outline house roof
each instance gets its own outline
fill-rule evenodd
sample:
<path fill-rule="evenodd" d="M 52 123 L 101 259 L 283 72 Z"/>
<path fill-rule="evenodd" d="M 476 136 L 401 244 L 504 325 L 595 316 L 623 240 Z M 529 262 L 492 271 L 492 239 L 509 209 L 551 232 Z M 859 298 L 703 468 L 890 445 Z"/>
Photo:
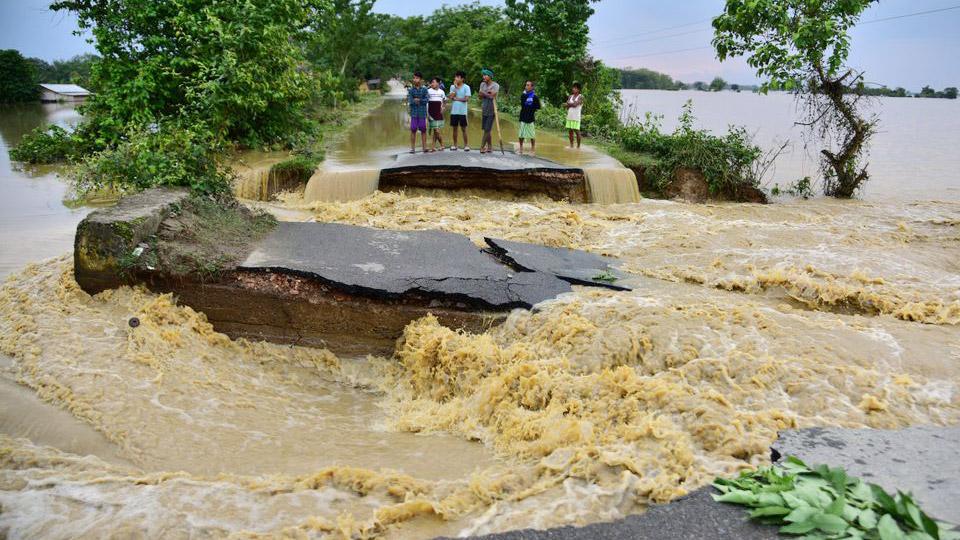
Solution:
<path fill-rule="evenodd" d="M 83 96 L 90 95 L 91 92 L 75 84 L 42 84 L 39 85 L 43 88 L 59 94 L 73 96 Z"/>

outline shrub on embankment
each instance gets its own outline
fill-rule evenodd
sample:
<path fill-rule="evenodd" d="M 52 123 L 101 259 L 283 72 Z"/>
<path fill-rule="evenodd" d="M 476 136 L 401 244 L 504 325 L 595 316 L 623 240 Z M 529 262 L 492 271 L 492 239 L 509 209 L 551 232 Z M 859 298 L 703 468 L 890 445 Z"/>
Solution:
<path fill-rule="evenodd" d="M 678 171 L 685 169 L 697 171 L 703 175 L 711 196 L 740 200 L 746 190 L 755 191 L 760 181 L 764 152 L 753 143 L 744 127 L 731 126 L 727 134 L 721 137 L 693 127 L 692 105 L 689 101 L 684 105 L 677 127 L 672 134 L 662 133 L 660 123 L 661 118 L 648 114 L 642 123 L 624 127 L 619 130 L 618 145 L 623 150 L 652 158 L 644 167 L 644 176 L 648 186 L 660 193 L 668 192 L 672 183 L 678 181 Z"/>
<path fill-rule="evenodd" d="M 183 126 L 174 121 L 147 128 L 141 127 L 131 127 L 120 142 L 105 149 L 81 158 L 71 173 L 78 193 L 84 194 L 106 189 L 123 191 L 144 189 L 161 186 L 185 186 L 202 193 L 218 193 L 227 191 L 234 173 L 217 157 L 223 151 L 223 144 L 204 125 Z"/>

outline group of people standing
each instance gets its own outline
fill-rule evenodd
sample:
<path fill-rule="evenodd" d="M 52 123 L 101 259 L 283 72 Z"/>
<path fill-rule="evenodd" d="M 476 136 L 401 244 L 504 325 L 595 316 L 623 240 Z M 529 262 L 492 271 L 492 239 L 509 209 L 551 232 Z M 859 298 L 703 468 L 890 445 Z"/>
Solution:
<path fill-rule="evenodd" d="M 470 151 L 468 140 L 468 103 L 472 96 L 471 88 L 465 81 L 466 75 L 462 70 L 455 73 L 454 83 L 446 92 L 439 77 L 433 77 L 426 87 L 421 72 L 415 72 L 412 85 L 408 90 L 408 101 L 410 117 L 410 153 L 415 155 L 417 132 L 420 136 L 424 153 L 436 152 L 438 144 L 440 152 L 445 149 L 442 130 L 445 126 L 444 117 L 447 101 L 452 102 L 450 113 L 450 123 L 453 129 L 453 144 L 449 147 L 450 151 Z M 494 79 L 494 72 L 484 68 L 481 72 L 482 80 L 478 90 L 481 106 L 482 139 L 480 149 L 481 154 L 493 152 L 492 132 L 497 117 L 496 100 L 501 87 Z M 534 155 L 536 138 L 535 115 L 541 107 L 540 97 L 536 94 L 534 81 L 527 80 L 520 100 L 519 129 L 519 153 L 524 154 L 524 141 L 530 141 L 530 155 Z M 581 143 L 580 127 L 582 114 L 583 100 L 580 83 L 573 83 L 571 93 L 563 106 L 567 111 L 566 126 L 571 148 L 579 148 Z M 431 147 L 427 149 L 427 134 L 429 130 L 432 138 Z M 458 134 L 462 134 L 463 146 L 458 149 Z"/>

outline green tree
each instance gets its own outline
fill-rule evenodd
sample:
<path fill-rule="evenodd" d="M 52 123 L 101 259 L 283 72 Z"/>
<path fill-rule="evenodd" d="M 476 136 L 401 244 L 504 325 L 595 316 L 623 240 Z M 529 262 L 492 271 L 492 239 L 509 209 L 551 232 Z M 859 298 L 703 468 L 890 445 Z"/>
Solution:
<path fill-rule="evenodd" d="M 378 21 L 377 16 L 372 10 L 376 0 L 332 0 L 331 10 L 316 10 L 312 19 L 309 34 L 314 37 L 308 44 L 309 56 L 314 64 L 329 68 L 351 85 L 366 75 L 360 68 L 364 56 L 376 50 L 378 36 L 373 30 Z"/>
<path fill-rule="evenodd" d="M 450 82 L 455 71 L 461 69 L 467 73 L 468 82 L 476 87 L 480 80 L 480 70 L 486 66 L 494 71 L 504 94 L 512 89 L 521 87 L 526 78 L 532 77 L 536 78 L 536 74 L 528 72 L 521 40 L 517 30 L 501 9 L 474 3 L 456 7 L 442 7 L 420 21 L 413 21 L 415 38 L 410 47 L 416 51 L 413 65 L 409 66 L 409 70 L 419 69 L 426 77 L 441 76 Z M 424 46 L 439 41 L 438 46 Z"/>
<path fill-rule="evenodd" d="M 932 87 L 928 86 L 924 86 L 921 91 L 919 95 L 921 97 L 927 98 L 931 98 L 936 97 L 936 91 Z"/>
<path fill-rule="evenodd" d="M 89 90 L 93 90 L 90 80 L 90 75 L 93 63 L 99 58 L 95 55 L 88 53 L 86 54 L 78 55 L 66 60 L 56 60 L 50 63 L 38 58 L 30 58 L 29 60 L 35 67 L 37 75 L 36 79 L 38 83 L 57 83 L 64 84 L 68 83 L 77 84 Z"/>
<path fill-rule="evenodd" d="M 0 102 L 7 103 L 35 101 L 38 96 L 38 89 L 35 78 L 35 67 L 16 50 L 9 49 L 0 51 Z"/>
<path fill-rule="evenodd" d="M 731 90 L 735 92 L 740 92 L 740 85 L 738 84 L 731 84 L 730 87 Z"/>
<path fill-rule="evenodd" d="M 400 74 L 404 69 L 410 65 L 416 49 L 406 40 L 410 26 L 404 18 L 391 15 L 374 13 L 375 20 L 368 41 L 368 48 L 364 49 L 354 63 L 354 72 L 361 78 L 378 78 L 385 81 Z"/>
<path fill-rule="evenodd" d="M 717 92 L 725 89 L 727 85 L 726 81 L 717 75 L 711 82 L 709 87 L 711 91 Z"/>
<path fill-rule="evenodd" d="M 202 0 L 173 0 L 162 2 L 151 0 L 60 0 L 50 8 L 76 12 L 81 30 L 90 29 L 102 59 L 95 64 L 91 76 L 99 92 L 90 100 L 86 113 L 99 145 L 118 141 L 127 126 L 152 124 L 168 117 L 187 115 L 203 121 L 218 137 L 253 144 L 278 141 L 302 124 L 303 109 L 314 94 L 311 75 L 300 68 L 302 55 L 293 38 L 307 26 L 311 12 L 328 10 L 326 0 L 224 0 L 213 2 Z"/>
<path fill-rule="evenodd" d="M 594 12 L 591 4 L 599 0 L 506 0 L 506 13 L 523 35 L 526 64 L 531 71 L 530 76 L 539 80 L 538 90 L 552 103 L 560 103 L 566 96 L 568 87 L 577 76 L 576 65 L 586 57 L 589 30 L 586 22 Z"/>
<path fill-rule="evenodd" d="M 681 83 L 675 81 L 668 75 L 644 68 L 628 68 L 619 70 L 619 84 L 621 88 L 628 89 L 647 89 L 676 90 Z"/>
<path fill-rule="evenodd" d="M 943 92 L 943 97 L 947 99 L 957 99 L 958 95 L 958 91 L 957 87 L 946 87 Z"/>
<path fill-rule="evenodd" d="M 838 140 L 838 149 L 825 148 L 821 151 L 826 194 L 849 198 L 868 178 L 865 154 L 867 142 L 875 130 L 876 119 L 864 119 L 858 109 L 863 95 L 851 91 L 863 80 L 862 74 L 844 66 L 849 53 L 850 39 L 848 33 L 865 9 L 876 0 L 727 0 L 723 14 L 712 20 L 715 31 L 713 43 L 720 60 L 746 55 L 748 64 L 765 80 L 761 88 L 764 93 L 771 88 L 792 91 L 802 96 L 808 108 L 808 126 L 818 134 L 822 141 Z"/>
<path fill-rule="evenodd" d="M 695 81 L 692 85 L 692 89 L 699 91 L 703 91 L 707 90 L 708 86 L 705 82 L 701 81 Z"/>

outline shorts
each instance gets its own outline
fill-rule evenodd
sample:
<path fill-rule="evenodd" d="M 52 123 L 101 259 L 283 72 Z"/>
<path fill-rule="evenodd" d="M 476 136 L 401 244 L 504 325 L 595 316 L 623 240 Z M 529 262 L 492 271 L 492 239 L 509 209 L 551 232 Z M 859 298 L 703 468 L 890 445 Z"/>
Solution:
<path fill-rule="evenodd" d="M 459 127 L 467 127 L 468 124 L 467 115 L 455 114 L 450 114 L 450 123 L 453 128 Z"/>
<path fill-rule="evenodd" d="M 426 133 L 427 129 L 427 124 L 426 117 L 412 117 L 410 125 L 410 131 L 414 133 L 418 131 Z"/>
<path fill-rule="evenodd" d="M 435 120 L 431 118 L 428 123 L 429 129 L 433 131 L 443 128 L 445 125 L 444 119 Z"/>
<path fill-rule="evenodd" d="M 519 122 L 519 131 L 518 138 L 523 139 L 529 139 L 531 140 L 536 138 L 535 124 L 533 123 Z"/>
<path fill-rule="evenodd" d="M 567 120 L 566 123 L 566 129 L 578 131 L 581 129 L 581 121 L 579 120 Z"/>
<path fill-rule="evenodd" d="M 495 115 L 483 115 L 482 118 L 482 129 L 484 132 L 488 132 L 492 131 L 495 119 Z"/>

